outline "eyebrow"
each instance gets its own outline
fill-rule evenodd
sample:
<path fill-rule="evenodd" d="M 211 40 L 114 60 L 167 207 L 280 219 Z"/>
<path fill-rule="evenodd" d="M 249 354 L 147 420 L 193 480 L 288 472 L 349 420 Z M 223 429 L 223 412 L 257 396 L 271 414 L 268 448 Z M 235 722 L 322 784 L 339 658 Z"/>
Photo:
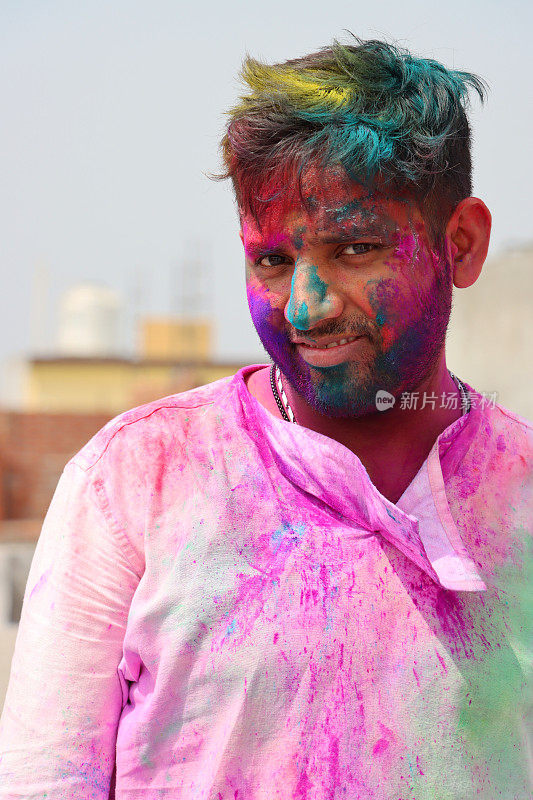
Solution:
<path fill-rule="evenodd" d="M 375 225 L 362 228 L 353 227 L 349 232 L 344 232 L 334 235 L 322 237 L 318 237 L 311 240 L 313 244 L 333 244 L 337 243 L 350 242 L 356 239 L 368 236 L 374 237 L 391 233 L 390 229 L 383 225 Z"/>
<path fill-rule="evenodd" d="M 353 227 L 350 231 L 340 232 L 324 236 L 315 237 L 309 241 L 312 245 L 349 243 L 361 238 L 382 236 L 391 234 L 391 229 L 383 224 L 375 224 L 362 227 Z M 275 253 L 284 249 L 284 244 L 280 243 L 269 247 L 269 246 L 260 242 L 250 242 L 246 248 L 247 252 L 254 255 L 261 253 L 265 254 L 270 253 Z M 285 241 L 289 241 L 292 237 L 284 237 Z"/>

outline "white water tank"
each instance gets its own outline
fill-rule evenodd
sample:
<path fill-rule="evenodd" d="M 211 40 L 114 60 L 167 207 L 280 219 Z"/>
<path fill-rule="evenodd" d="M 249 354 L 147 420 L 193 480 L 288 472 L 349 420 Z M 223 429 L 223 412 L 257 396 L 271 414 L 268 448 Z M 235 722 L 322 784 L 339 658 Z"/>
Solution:
<path fill-rule="evenodd" d="M 59 312 L 58 347 L 59 353 L 64 356 L 79 357 L 108 357 L 117 356 L 120 350 L 119 337 L 119 322 L 121 307 L 121 302 L 117 293 L 109 287 L 94 283 L 82 283 L 68 289 L 61 298 Z"/>

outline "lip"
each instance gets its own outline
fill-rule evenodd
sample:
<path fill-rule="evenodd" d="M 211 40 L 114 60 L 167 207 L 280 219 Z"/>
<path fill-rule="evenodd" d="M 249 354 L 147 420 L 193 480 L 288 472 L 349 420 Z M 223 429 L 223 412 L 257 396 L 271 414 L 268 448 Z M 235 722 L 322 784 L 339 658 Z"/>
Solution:
<path fill-rule="evenodd" d="M 360 352 L 365 340 L 369 340 L 367 335 L 360 335 L 352 342 L 325 349 L 312 347 L 302 342 L 295 343 L 299 353 L 303 359 L 307 363 L 312 366 L 322 367 L 333 366 L 355 358 Z M 331 343 L 326 340 L 320 344 L 326 344 Z M 334 338 L 329 341 L 335 341 Z"/>

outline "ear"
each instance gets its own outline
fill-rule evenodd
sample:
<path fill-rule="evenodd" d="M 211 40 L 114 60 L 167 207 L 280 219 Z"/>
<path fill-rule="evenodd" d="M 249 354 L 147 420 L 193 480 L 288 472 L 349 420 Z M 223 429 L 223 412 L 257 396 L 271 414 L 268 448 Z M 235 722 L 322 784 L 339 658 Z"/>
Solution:
<path fill-rule="evenodd" d="M 448 258 L 453 270 L 453 283 L 458 288 L 465 288 L 471 286 L 478 279 L 487 255 L 490 238 L 491 224 L 491 215 L 486 205 L 480 199 L 473 197 L 467 197 L 457 205 L 448 223 L 446 230 L 446 242 Z"/>
<path fill-rule="evenodd" d="M 244 241 L 242 229 L 240 229 L 239 232 L 239 236 L 244 247 Z"/>

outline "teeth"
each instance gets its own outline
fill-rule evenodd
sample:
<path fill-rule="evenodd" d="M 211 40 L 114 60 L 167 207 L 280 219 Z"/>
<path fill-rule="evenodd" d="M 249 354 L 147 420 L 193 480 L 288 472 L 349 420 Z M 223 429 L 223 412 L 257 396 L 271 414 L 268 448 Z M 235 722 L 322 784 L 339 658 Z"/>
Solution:
<path fill-rule="evenodd" d="M 308 344 L 307 346 L 312 347 L 316 349 L 328 349 L 354 341 L 359 337 L 354 336 L 352 337 L 344 338 L 338 341 L 332 342 L 327 345 L 320 347 L 322 346 Z"/>
<path fill-rule="evenodd" d="M 333 342 L 327 345 L 326 344 L 326 349 L 340 345 L 345 344 L 350 340 L 348 339 L 341 339 L 341 340 L 337 342 Z"/>

